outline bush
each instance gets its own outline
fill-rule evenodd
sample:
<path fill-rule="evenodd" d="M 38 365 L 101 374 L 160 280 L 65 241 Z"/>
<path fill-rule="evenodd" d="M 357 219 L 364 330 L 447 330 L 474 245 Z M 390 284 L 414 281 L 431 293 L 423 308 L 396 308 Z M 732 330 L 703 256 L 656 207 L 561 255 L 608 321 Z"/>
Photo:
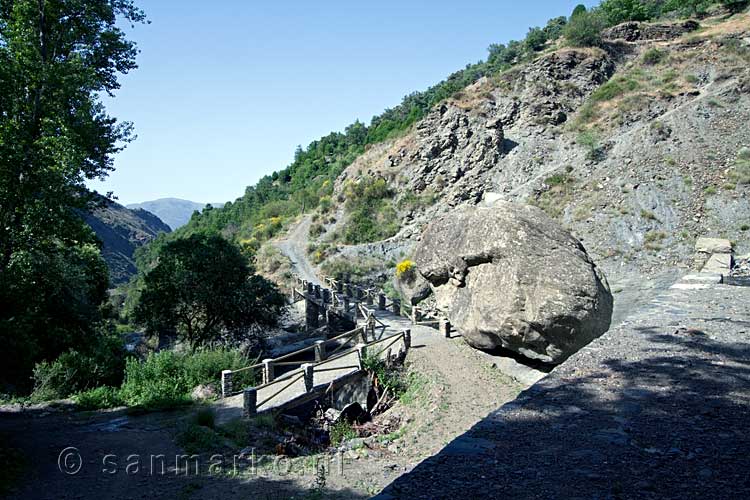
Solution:
<path fill-rule="evenodd" d="M 357 437 L 357 432 L 352 427 L 350 423 L 342 419 L 331 427 L 329 431 L 330 441 L 333 446 L 337 446 L 343 442 Z"/>
<path fill-rule="evenodd" d="M 580 13 L 570 19 L 564 30 L 564 34 L 569 44 L 575 47 L 592 47 L 602 45 L 601 33 L 608 26 L 605 18 L 599 10 L 594 10 Z"/>
<path fill-rule="evenodd" d="M 601 3 L 600 7 L 610 24 L 614 25 L 629 21 L 645 21 L 650 19 L 654 16 L 654 12 L 650 9 L 648 5 L 640 0 L 605 0 Z"/>
<path fill-rule="evenodd" d="M 106 386 L 101 386 L 76 394 L 73 398 L 79 408 L 86 410 L 92 410 L 112 408 L 125 404 L 120 396 L 119 389 Z"/>
<path fill-rule="evenodd" d="M 344 241 L 348 244 L 358 244 L 376 241 L 391 237 L 398 232 L 399 226 L 397 214 L 393 206 L 392 200 L 394 193 L 383 178 L 365 178 L 357 182 L 350 182 L 346 187 L 344 194 L 346 200 L 345 207 L 349 217 L 343 233 Z"/>
<path fill-rule="evenodd" d="M 251 365 L 253 362 L 236 350 L 215 349 L 199 351 L 189 354 L 182 354 L 170 351 L 163 351 L 151 354 L 143 361 L 132 359 L 128 360 L 125 371 L 125 379 L 120 394 L 125 403 L 131 406 L 142 406 L 152 408 L 170 407 L 190 402 L 190 393 L 195 386 L 210 384 L 218 385 L 220 381 L 221 371 L 225 369 L 236 369 Z M 254 385 L 253 375 L 249 369 L 235 377 L 234 383 L 239 387 Z"/>
<path fill-rule="evenodd" d="M 665 59 L 667 55 L 666 51 L 655 48 L 649 48 L 643 55 L 643 60 L 644 64 L 651 65 L 659 64 L 661 62 Z"/>
<path fill-rule="evenodd" d="M 412 261 L 407 259 L 402 261 L 396 265 L 396 277 L 400 279 L 407 280 L 413 279 L 415 272 L 415 263 Z"/>
<path fill-rule="evenodd" d="M 91 347 L 86 351 L 71 350 L 64 353 L 52 362 L 38 362 L 33 370 L 34 387 L 32 398 L 38 401 L 65 398 L 72 394 L 102 385 L 115 386 L 119 385 L 122 380 L 126 354 L 122 340 L 115 335 L 106 334 L 96 338 Z"/>

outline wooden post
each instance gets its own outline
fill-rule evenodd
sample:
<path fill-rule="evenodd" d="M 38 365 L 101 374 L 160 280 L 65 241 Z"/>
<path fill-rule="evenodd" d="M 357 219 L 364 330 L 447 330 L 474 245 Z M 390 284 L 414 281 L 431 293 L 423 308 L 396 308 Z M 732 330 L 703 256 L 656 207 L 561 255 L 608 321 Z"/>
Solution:
<path fill-rule="evenodd" d="M 400 299 L 393 299 L 392 308 L 392 312 L 397 315 L 401 315 L 401 306 Z"/>
<path fill-rule="evenodd" d="M 345 292 L 346 296 L 350 298 L 353 297 L 352 286 L 350 283 L 346 283 L 345 286 Z"/>
<path fill-rule="evenodd" d="M 411 319 L 412 324 L 416 324 L 419 320 L 419 314 L 417 306 L 412 306 L 412 310 Z"/>
<path fill-rule="evenodd" d="M 360 360 L 363 362 L 367 355 L 367 345 L 363 343 L 356 344 L 356 348 L 359 354 Z"/>
<path fill-rule="evenodd" d="M 386 309 L 386 298 L 385 294 L 379 292 L 378 297 L 378 309 L 382 311 Z"/>
<path fill-rule="evenodd" d="M 341 280 L 337 280 L 339 281 L 336 281 L 336 292 L 340 294 L 343 293 L 343 283 Z"/>
<path fill-rule="evenodd" d="M 318 362 L 322 361 L 326 359 L 326 351 L 325 346 L 326 342 L 321 340 L 315 342 L 314 353 L 315 351 L 315 361 Z"/>
<path fill-rule="evenodd" d="M 221 375 L 221 382 L 222 398 L 225 398 L 231 395 L 233 391 L 232 377 L 233 373 L 231 370 L 222 370 Z"/>
<path fill-rule="evenodd" d="M 446 338 L 450 338 L 451 325 L 449 321 L 446 319 L 441 319 L 439 323 L 439 333 Z"/>
<path fill-rule="evenodd" d="M 275 375 L 274 371 L 273 359 L 265 359 L 262 361 L 263 365 L 263 384 L 267 384 L 273 381 Z"/>
<path fill-rule="evenodd" d="M 257 392 L 255 388 L 246 388 L 243 392 L 243 415 L 247 418 L 254 417 L 257 413 Z"/>
<path fill-rule="evenodd" d="M 310 298 L 306 298 L 305 302 L 306 306 L 306 326 L 308 330 L 313 330 L 319 328 L 319 315 L 320 313 L 318 305 Z"/>
<path fill-rule="evenodd" d="M 411 330 L 406 328 L 403 332 L 404 336 L 404 343 L 407 350 L 411 347 Z"/>
<path fill-rule="evenodd" d="M 376 325 L 374 314 L 373 312 L 369 312 L 367 319 L 365 334 L 365 341 L 367 341 L 367 337 L 368 333 L 370 337 L 374 340 L 375 334 L 375 323 Z"/>
<path fill-rule="evenodd" d="M 302 368 L 304 375 L 304 380 L 306 392 L 312 392 L 314 385 L 314 378 L 313 380 L 314 372 L 314 365 L 310 363 L 302 364 Z"/>

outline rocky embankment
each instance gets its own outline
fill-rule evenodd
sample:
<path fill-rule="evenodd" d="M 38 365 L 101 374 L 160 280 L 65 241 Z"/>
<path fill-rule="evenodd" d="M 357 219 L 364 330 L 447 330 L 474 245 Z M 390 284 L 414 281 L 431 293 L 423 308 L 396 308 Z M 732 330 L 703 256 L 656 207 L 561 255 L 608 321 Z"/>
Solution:
<path fill-rule="evenodd" d="M 750 144 L 750 38 L 750 15 L 702 20 L 700 30 L 684 23 L 656 25 L 634 24 L 613 28 L 603 49 L 560 49 L 491 79 L 483 79 L 435 108 L 404 137 L 368 150 L 339 177 L 335 188 L 340 198 L 346 184 L 367 177 L 383 177 L 396 194 L 393 201 L 402 223 L 399 233 L 389 240 L 357 246 L 333 245 L 326 258 L 342 255 L 372 256 L 386 262 L 413 253 L 425 224 L 454 207 L 501 199 L 537 205 L 578 236 L 594 259 L 614 282 L 637 275 L 644 279 L 690 267 L 695 236 L 706 234 L 735 240 L 739 253 L 750 252 L 748 233 L 750 174 L 741 161 L 742 149 Z M 340 209 L 335 222 L 318 239 L 325 242 L 347 223 L 347 215 Z"/>

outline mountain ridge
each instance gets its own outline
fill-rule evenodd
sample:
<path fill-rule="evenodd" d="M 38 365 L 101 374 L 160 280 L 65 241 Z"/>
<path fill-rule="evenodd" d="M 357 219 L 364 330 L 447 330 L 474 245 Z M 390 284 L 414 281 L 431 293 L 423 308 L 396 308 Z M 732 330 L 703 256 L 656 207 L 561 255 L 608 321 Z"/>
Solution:
<path fill-rule="evenodd" d="M 127 204 L 125 207 L 131 209 L 143 209 L 157 216 L 174 231 L 183 225 L 187 224 L 195 211 L 201 212 L 206 207 L 210 205 L 215 208 L 223 207 L 224 203 L 204 203 L 172 197 L 166 197 L 153 200 L 148 200 L 143 202 Z"/>

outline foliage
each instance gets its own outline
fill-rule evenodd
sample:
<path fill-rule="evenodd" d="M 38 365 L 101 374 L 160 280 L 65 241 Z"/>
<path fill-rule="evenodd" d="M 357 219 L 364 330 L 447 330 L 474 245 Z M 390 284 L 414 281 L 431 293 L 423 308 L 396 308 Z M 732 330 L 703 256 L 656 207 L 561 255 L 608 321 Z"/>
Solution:
<path fill-rule="evenodd" d="M 124 404 L 120 396 L 119 389 L 107 386 L 102 386 L 77 393 L 73 398 L 79 408 L 86 410 L 95 410 L 100 409 L 113 408 Z"/>
<path fill-rule="evenodd" d="M 601 35 L 602 31 L 607 27 L 607 21 L 605 15 L 598 9 L 592 9 L 591 11 L 581 12 L 570 19 L 563 32 L 565 37 L 570 45 L 576 47 L 592 47 L 601 45 L 602 40 Z"/>
<path fill-rule="evenodd" d="M 319 207 L 321 213 L 327 213 L 332 207 L 331 195 L 335 178 L 370 145 L 394 138 L 408 130 L 428 113 L 431 108 L 484 77 L 495 75 L 533 57 L 546 41 L 558 39 L 567 20 L 561 17 L 550 20 L 544 28 L 532 28 L 526 40 L 520 41 L 512 40 L 506 44 L 493 44 L 489 46 L 487 60 L 471 64 L 451 74 L 447 78 L 423 91 L 414 92 L 404 97 L 401 103 L 372 118 L 368 125 L 357 120 L 340 132 L 333 132 L 309 144 L 306 148 L 298 147 L 292 162 L 287 168 L 264 177 L 256 185 L 248 187 L 242 197 L 220 208 L 196 213 L 188 224 L 162 239 L 170 241 L 197 233 L 212 234 L 219 233 L 233 240 L 249 240 L 252 236 L 255 250 L 270 236 L 254 229 L 273 215 L 286 219 Z M 377 229 L 361 211 L 353 215 L 354 223 L 362 232 L 355 231 L 345 236 L 349 241 L 366 241 L 377 237 Z M 163 243 L 155 242 L 139 252 L 139 270 L 142 274 L 156 263 L 156 248 Z M 388 221 L 393 221 L 396 213 L 384 203 L 382 216 Z M 395 231 L 392 225 L 386 233 Z"/>
<path fill-rule="evenodd" d="M 164 351 L 149 354 L 146 360 L 128 359 L 125 371 L 125 379 L 120 391 L 120 396 L 124 402 L 130 406 L 141 406 L 153 408 L 169 407 L 189 402 L 192 389 L 198 385 L 219 384 L 222 369 L 237 369 L 251 365 L 254 362 L 236 350 L 214 349 L 185 354 L 169 351 Z M 238 386 L 253 385 L 252 375 L 249 370 L 237 375 L 234 381 Z"/>
<path fill-rule="evenodd" d="M 102 332 L 98 327 L 101 321 L 100 305 L 107 299 L 108 272 L 96 246 L 90 245 L 66 246 L 52 242 L 46 249 L 25 250 L 14 252 L 10 266 L 0 275 L 0 342 L 4 346 L 0 351 L 0 382 L 14 386 L 18 390 L 29 390 L 28 383 L 34 363 L 53 360 L 63 352 L 89 344 L 96 344 Z"/>
<path fill-rule="evenodd" d="M 605 0 L 600 3 L 600 8 L 606 17 L 609 23 L 613 25 L 619 24 L 626 21 L 645 21 L 651 19 L 654 14 L 648 3 L 640 0 Z"/>
<path fill-rule="evenodd" d="M 608 101 L 620 96 L 628 92 L 636 90 L 639 86 L 639 82 L 634 79 L 628 78 L 621 76 L 616 76 L 595 90 L 591 95 L 591 100 L 594 102 Z"/>
<path fill-rule="evenodd" d="M 175 332 L 193 347 L 219 341 L 236 342 L 248 337 L 248 331 L 255 325 L 271 325 L 275 323 L 284 305 L 284 298 L 272 283 L 253 273 L 238 247 L 220 236 L 208 236 L 196 234 L 189 237 L 172 241 L 163 246 L 158 255 L 158 264 L 145 275 L 138 305 L 135 309 L 135 319 L 145 326 L 150 333 Z"/>
<path fill-rule="evenodd" d="M 70 350 L 65 352 L 52 362 L 45 361 L 37 363 L 33 371 L 34 387 L 32 398 L 39 401 L 64 398 L 72 394 L 102 385 L 118 386 L 122 380 L 125 363 L 125 352 L 122 341 L 117 335 L 103 335 L 96 338 L 94 342 L 86 346 L 81 346 L 80 350 Z"/>
<path fill-rule="evenodd" d="M 578 4 L 574 9 L 571 15 L 571 19 L 572 18 L 576 17 L 587 12 L 587 7 L 583 4 Z"/>
<path fill-rule="evenodd" d="M 603 155 L 603 152 L 599 143 L 599 138 L 595 132 L 591 131 L 583 131 L 577 137 L 576 142 L 587 150 L 587 159 L 594 161 L 600 160 Z"/>
<path fill-rule="evenodd" d="M 731 12 L 734 13 L 738 13 L 745 9 L 748 4 L 748 0 L 719 0 L 719 2 Z"/>
<path fill-rule="evenodd" d="M 409 280 L 413 279 L 415 271 L 415 263 L 412 261 L 407 259 L 400 262 L 396 265 L 396 269 L 395 273 L 397 278 L 402 279 Z"/>
<path fill-rule="evenodd" d="M 329 430 L 330 442 L 333 446 L 337 446 L 343 442 L 357 437 L 357 432 L 345 418 L 335 423 Z"/>
<path fill-rule="evenodd" d="M 358 244 L 381 240 L 393 236 L 400 228 L 392 201 L 394 193 L 383 178 L 366 177 L 357 182 L 350 182 L 346 187 L 344 193 L 345 201 L 345 209 L 349 217 L 344 229 L 343 239 L 346 244 Z"/>
<path fill-rule="evenodd" d="M 131 137 L 131 127 L 107 115 L 99 96 L 119 89 L 118 75 L 135 68 L 136 48 L 118 27 L 118 21 L 141 22 L 145 16 L 128 0 L 81 0 L 74 2 L 51 0 L 43 2 L 0 2 L 0 304 L 0 341 L 4 344 L 0 360 L 0 382 L 23 390 L 34 363 L 55 358 L 61 353 L 80 345 L 92 332 L 107 285 L 104 265 L 95 249 L 93 234 L 82 221 L 81 212 L 91 207 L 95 198 L 86 190 L 85 181 L 106 176 L 112 169 L 113 156 Z"/>
<path fill-rule="evenodd" d="M 737 158 L 733 167 L 730 171 L 729 174 L 730 179 L 738 184 L 750 184 L 750 148 L 742 148 L 738 153 Z"/>
<path fill-rule="evenodd" d="M 647 50 L 643 55 L 643 60 L 644 64 L 651 65 L 659 64 L 661 62 L 667 57 L 667 52 L 654 47 Z"/>
<path fill-rule="evenodd" d="M 527 50 L 533 52 L 539 51 L 543 49 L 547 41 L 547 33 L 539 27 L 530 28 L 524 41 Z"/>

